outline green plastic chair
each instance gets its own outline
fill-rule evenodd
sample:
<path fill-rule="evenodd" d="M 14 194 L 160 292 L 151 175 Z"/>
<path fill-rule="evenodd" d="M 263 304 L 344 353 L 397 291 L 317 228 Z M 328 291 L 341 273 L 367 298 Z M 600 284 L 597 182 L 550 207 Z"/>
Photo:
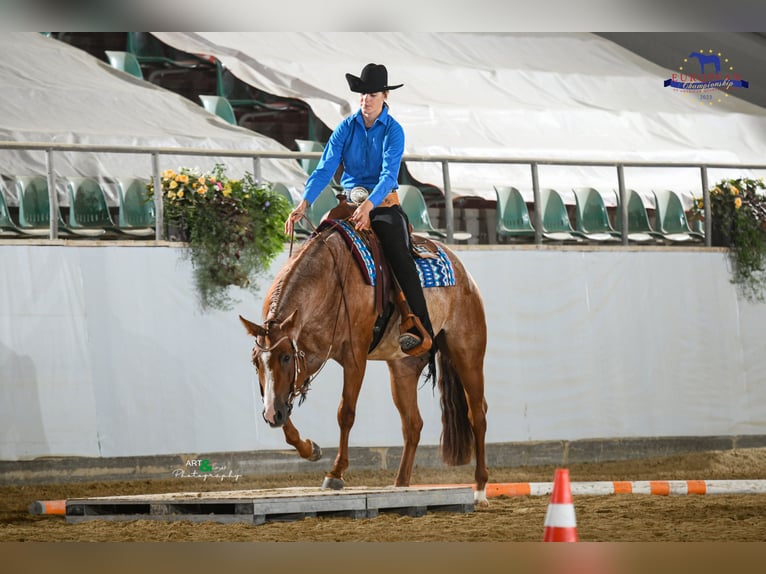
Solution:
<path fill-rule="evenodd" d="M 145 180 L 137 179 L 118 180 L 119 208 L 117 226 L 123 234 L 145 237 L 154 236 L 156 223 L 154 202 L 149 198 Z"/>
<path fill-rule="evenodd" d="M 445 231 L 435 228 L 432 224 L 425 200 L 422 194 L 418 188 L 412 185 L 400 185 L 398 189 L 398 194 L 401 206 L 406 214 L 413 229 L 413 233 L 443 239 L 448 236 Z"/>
<path fill-rule="evenodd" d="M 17 176 L 15 182 L 19 204 L 19 227 L 24 234 L 35 236 L 48 236 L 50 225 L 50 203 L 46 176 Z M 60 232 L 66 233 L 67 227 L 59 213 L 58 226 Z"/>
<path fill-rule="evenodd" d="M 582 242 L 582 236 L 572 226 L 566 206 L 561 196 L 555 189 L 547 188 L 542 188 L 540 192 L 543 213 L 542 220 L 542 232 L 543 238 L 553 241 L 564 242 Z"/>
<path fill-rule="evenodd" d="M 150 32 L 128 32 L 127 49 L 136 57 L 139 62 L 162 64 L 173 67 L 191 69 L 203 66 L 211 67 L 210 62 L 194 54 L 184 52 L 164 43 Z"/>
<path fill-rule="evenodd" d="M 496 220 L 496 232 L 498 236 L 516 239 L 525 239 L 534 238 L 535 230 L 530 218 L 527 205 L 520 191 L 516 187 L 502 186 L 493 186 L 497 197 Z"/>
<path fill-rule="evenodd" d="M 5 195 L 2 189 L 0 189 L 0 237 L 6 236 L 15 237 L 22 235 L 22 231 L 18 227 L 13 221 L 5 199 Z"/>
<path fill-rule="evenodd" d="M 129 74 L 140 79 L 144 79 L 143 73 L 139 62 L 134 54 L 127 52 L 106 50 L 105 52 L 109 61 L 110 65 L 114 68 Z"/>
<path fill-rule="evenodd" d="M 576 204 L 576 221 L 575 230 L 588 240 L 603 242 L 620 242 L 621 234 L 612 227 L 602 194 L 594 188 L 573 188 Z"/>
<path fill-rule="evenodd" d="M 198 96 L 201 101 L 203 106 L 207 111 L 216 115 L 233 125 L 238 125 L 236 117 L 233 108 L 227 99 L 221 96 L 203 95 Z"/>
<path fill-rule="evenodd" d="M 290 205 L 294 207 L 296 204 L 286 185 L 280 182 L 272 182 L 271 187 L 273 191 L 286 198 Z M 310 235 L 311 231 L 307 226 L 304 220 L 300 220 L 294 228 L 296 234 L 305 235 Z"/>
<path fill-rule="evenodd" d="M 104 236 L 107 232 L 115 232 L 117 227 L 113 221 L 109 212 L 105 195 L 101 186 L 97 181 L 91 178 L 71 178 L 66 181 L 70 202 L 69 213 L 67 223 L 68 230 L 75 234 L 90 237 Z"/>
<path fill-rule="evenodd" d="M 637 243 L 656 243 L 662 241 L 662 234 L 655 231 L 651 226 L 644 202 L 639 193 L 634 190 L 627 190 L 628 196 L 628 240 Z M 616 194 L 618 203 L 617 215 L 615 218 L 615 230 L 622 234 L 622 223 L 620 201 L 619 194 Z"/>
<path fill-rule="evenodd" d="M 324 145 L 320 142 L 312 140 L 306 140 L 296 139 L 295 141 L 299 151 L 304 152 L 322 152 L 324 149 Z M 319 162 L 319 159 L 313 159 L 305 158 L 300 160 L 300 163 L 305 172 L 309 175 L 315 170 Z"/>
<path fill-rule="evenodd" d="M 694 231 L 690 228 L 682 203 L 679 196 L 673 190 L 661 190 L 653 192 L 656 200 L 655 223 L 655 228 L 662 236 L 666 240 L 675 243 L 700 241 L 704 239 L 704 235 Z"/>
<path fill-rule="evenodd" d="M 336 192 L 329 184 L 320 194 L 316 199 L 309 207 L 307 211 L 307 215 L 314 227 L 318 227 L 321 222 L 329 211 L 339 203 L 336 196 Z"/>
<path fill-rule="evenodd" d="M 399 184 L 398 193 L 401 206 L 407 216 L 409 221 L 413 228 L 413 233 L 443 239 L 447 237 L 446 230 L 437 228 L 432 225 L 426 202 L 422 193 L 418 187 L 411 185 Z M 469 240 L 473 235 L 469 232 L 461 231 L 453 231 L 453 239 L 457 241 Z"/>
<path fill-rule="evenodd" d="M 280 182 L 271 182 L 271 189 L 276 193 L 284 197 L 289 203 L 293 207 L 295 206 L 295 202 L 293 198 L 286 185 Z"/>

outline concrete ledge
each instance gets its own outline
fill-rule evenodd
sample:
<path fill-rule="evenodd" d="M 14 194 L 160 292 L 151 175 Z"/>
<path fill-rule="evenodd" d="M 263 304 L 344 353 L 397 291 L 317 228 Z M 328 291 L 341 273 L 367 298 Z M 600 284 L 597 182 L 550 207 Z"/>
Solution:
<path fill-rule="evenodd" d="M 210 480 L 232 473 L 244 476 L 304 472 L 323 472 L 329 469 L 337 453 L 337 448 L 324 448 L 322 460 L 313 463 L 300 459 L 293 450 L 178 454 L 104 458 L 80 457 L 48 457 L 19 461 L 0 461 L 0 485 L 13 485 L 118 480 L 170 479 L 182 472 L 188 474 L 199 470 L 192 461 L 206 460 L 215 467 Z M 552 465 L 651 458 L 699 452 L 766 447 L 766 435 L 747 435 L 743 436 L 679 437 L 642 437 L 611 439 L 588 439 L 572 441 L 551 441 L 487 444 L 487 458 L 489 467 L 510 467 Z M 355 447 L 350 450 L 350 465 L 351 469 L 385 470 L 398 468 L 402 447 Z M 437 446 L 425 445 L 418 448 L 415 465 L 425 468 L 437 468 L 443 466 Z"/>

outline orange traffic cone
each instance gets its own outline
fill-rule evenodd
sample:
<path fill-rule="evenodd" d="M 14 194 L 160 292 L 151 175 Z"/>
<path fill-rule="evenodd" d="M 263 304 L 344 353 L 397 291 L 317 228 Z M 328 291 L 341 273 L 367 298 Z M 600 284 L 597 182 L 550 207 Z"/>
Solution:
<path fill-rule="evenodd" d="M 551 499 L 547 511 L 544 524 L 544 542 L 577 542 L 576 520 L 571 491 L 568 469 L 556 469 Z"/>

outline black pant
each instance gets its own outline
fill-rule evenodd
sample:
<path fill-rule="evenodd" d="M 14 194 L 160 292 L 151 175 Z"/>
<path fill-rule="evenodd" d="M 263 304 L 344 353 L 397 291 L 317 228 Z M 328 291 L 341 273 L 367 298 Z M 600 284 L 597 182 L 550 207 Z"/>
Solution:
<path fill-rule="evenodd" d="M 399 205 L 390 207 L 376 208 L 370 212 L 371 227 L 379 239 L 383 250 L 392 271 L 400 285 L 411 311 L 418 317 L 429 335 L 433 338 L 433 331 L 426 303 L 415 262 L 411 253 L 411 248 L 409 232 L 409 223 L 406 215 Z"/>

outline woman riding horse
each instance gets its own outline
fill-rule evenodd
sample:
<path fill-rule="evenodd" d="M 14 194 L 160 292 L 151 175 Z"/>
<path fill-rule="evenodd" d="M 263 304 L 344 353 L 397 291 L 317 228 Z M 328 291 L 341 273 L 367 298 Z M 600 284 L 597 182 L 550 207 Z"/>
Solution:
<path fill-rule="evenodd" d="M 328 185 L 342 160 L 344 171 L 340 181 L 350 197 L 352 189 L 362 188 L 367 191 L 351 217 L 351 221 L 357 230 L 372 229 L 380 240 L 385 256 L 411 310 L 420 322 L 399 335 L 399 344 L 402 350 L 411 355 L 420 355 L 430 350 L 434 334 L 428 310 L 411 249 L 408 218 L 400 205 L 397 193 L 398 174 L 404 149 L 404 132 L 400 124 L 390 115 L 387 102 L 389 90 L 398 89 L 404 84 L 388 85 L 387 68 L 383 65 L 371 63 L 364 67 L 359 77 L 349 74 L 345 74 L 351 91 L 360 93 L 360 109 L 340 123 L 330 137 L 318 165 L 308 178 L 302 200 L 285 221 L 285 231 L 289 236 L 293 231 L 294 224 L 304 216 L 308 207 Z"/>

